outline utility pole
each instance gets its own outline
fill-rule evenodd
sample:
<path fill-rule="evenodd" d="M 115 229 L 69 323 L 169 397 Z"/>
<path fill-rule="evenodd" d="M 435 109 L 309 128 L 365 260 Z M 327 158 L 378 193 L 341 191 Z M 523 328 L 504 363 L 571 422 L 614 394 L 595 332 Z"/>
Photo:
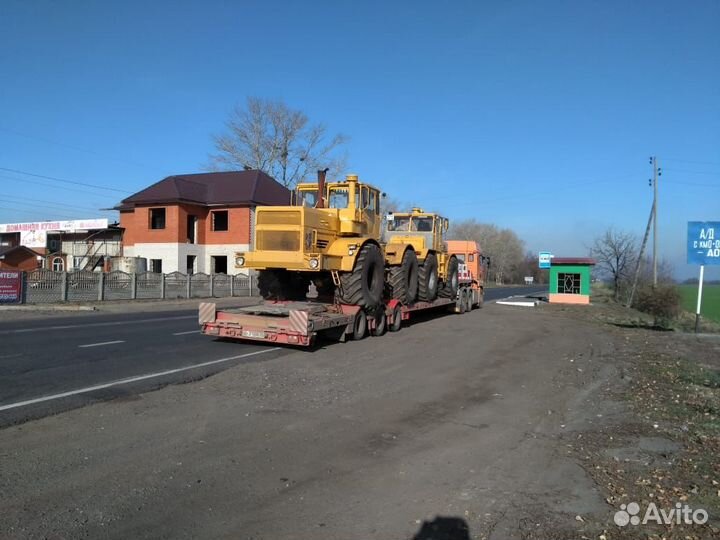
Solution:
<path fill-rule="evenodd" d="M 652 213 L 653 231 L 653 287 L 657 287 L 657 272 L 658 250 L 658 236 L 657 232 L 658 222 L 658 217 L 657 213 L 658 205 L 658 179 L 662 172 L 658 165 L 658 160 L 656 156 L 650 157 L 650 162 L 653 167 L 653 177 L 652 181 L 653 189 L 653 209 Z"/>

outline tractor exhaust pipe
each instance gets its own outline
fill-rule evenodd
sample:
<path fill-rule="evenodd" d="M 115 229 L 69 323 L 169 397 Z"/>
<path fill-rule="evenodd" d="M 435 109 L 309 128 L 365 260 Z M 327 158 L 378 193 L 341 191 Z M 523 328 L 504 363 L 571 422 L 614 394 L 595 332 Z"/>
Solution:
<path fill-rule="evenodd" d="M 326 168 L 323 170 L 317 170 L 318 182 L 318 195 L 317 202 L 315 206 L 317 208 L 325 208 L 325 192 L 326 174 L 330 168 Z"/>

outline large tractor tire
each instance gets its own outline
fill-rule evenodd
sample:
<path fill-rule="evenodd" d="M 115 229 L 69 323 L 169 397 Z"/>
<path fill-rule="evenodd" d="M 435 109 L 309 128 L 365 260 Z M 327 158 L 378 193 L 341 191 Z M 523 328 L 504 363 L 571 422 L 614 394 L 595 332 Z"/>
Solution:
<path fill-rule="evenodd" d="M 436 299 L 438 292 L 438 263 L 436 255 L 433 253 L 429 253 L 422 264 L 419 268 L 419 288 L 418 295 L 420 300 L 425 301 L 432 301 Z"/>
<path fill-rule="evenodd" d="M 263 299 L 279 301 L 302 300 L 306 298 L 308 284 L 308 280 L 298 273 L 292 273 L 283 269 L 268 269 L 259 271 L 258 282 L 258 289 Z"/>
<path fill-rule="evenodd" d="M 362 247 L 356 258 L 352 272 L 341 274 L 340 279 L 341 285 L 338 289 L 337 294 L 339 301 L 346 304 L 356 305 L 366 308 L 373 308 L 381 303 L 384 286 L 384 258 L 378 246 L 369 242 Z"/>
<path fill-rule="evenodd" d="M 454 255 L 449 259 L 447 267 L 446 278 L 442 286 L 438 292 L 438 296 L 446 298 L 455 298 L 457 295 L 459 282 L 458 279 L 459 265 L 458 260 Z"/>
<path fill-rule="evenodd" d="M 398 300 L 405 305 L 413 303 L 418 295 L 419 268 L 416 253 L 411 249 L 407 249 L 404 254 L 400 266 L 391 267 L 389 274 L 389 285 L 391 297 Z"/>

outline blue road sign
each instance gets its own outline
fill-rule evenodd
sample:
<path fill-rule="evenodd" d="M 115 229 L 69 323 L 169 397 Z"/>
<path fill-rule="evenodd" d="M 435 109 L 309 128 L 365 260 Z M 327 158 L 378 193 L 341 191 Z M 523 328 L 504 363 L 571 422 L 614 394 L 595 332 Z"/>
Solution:
<path fill-rule="evenodd" d="M 687 263 L 695 265 L 720 265 L 720 222 L 688 222 L 687 251 Z"/>
<path fill-rule="evenodd" d="M 552 255 L 550 252 L 540 252 L 539 255 L 539 268 L 542 269 L 548 269 L 551 267 L 551 263 Z"/>

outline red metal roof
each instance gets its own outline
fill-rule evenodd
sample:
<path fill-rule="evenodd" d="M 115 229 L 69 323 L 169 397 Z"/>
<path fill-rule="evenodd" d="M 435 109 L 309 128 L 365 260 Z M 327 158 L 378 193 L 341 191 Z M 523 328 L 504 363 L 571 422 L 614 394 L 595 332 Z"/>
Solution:
<path fill-rule="evenodd" d="M 288 205 L 290 200 L 290 191 L 264 172 L 255 170 L 218 172 L 178 175 L 168 177 L 138 192 L 123 200 L 119 208 L 120 210 L 129 209 L 139 205 L 166 203 L 187 203 L 205 205 Z"/>
<path fill-rule="evenodd" d="M 551 260 L 551 266 L 562 265 L 595 265 L 596 261 L 592 258 L 572 257 L 553 257 Z"/>

